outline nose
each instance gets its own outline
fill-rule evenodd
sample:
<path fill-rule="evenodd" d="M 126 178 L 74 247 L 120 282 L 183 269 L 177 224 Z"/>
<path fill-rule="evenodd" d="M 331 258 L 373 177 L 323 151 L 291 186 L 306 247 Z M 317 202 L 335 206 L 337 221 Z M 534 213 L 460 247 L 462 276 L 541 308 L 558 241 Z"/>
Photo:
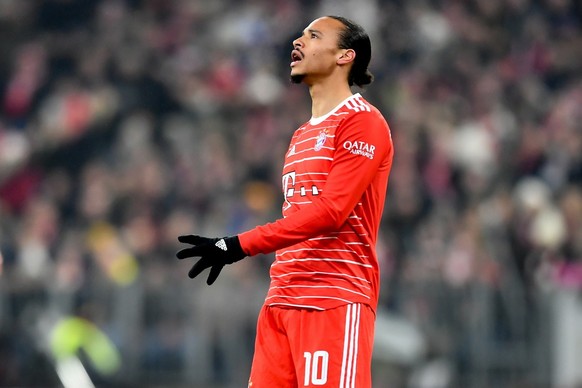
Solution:
<path fill-rule="evenodd" d="M 303 42 L 300 36 L 299 38 L 297 38 L 292 42 L 293 46 L 293 48 L 302 48 L 303 46 Z"/>

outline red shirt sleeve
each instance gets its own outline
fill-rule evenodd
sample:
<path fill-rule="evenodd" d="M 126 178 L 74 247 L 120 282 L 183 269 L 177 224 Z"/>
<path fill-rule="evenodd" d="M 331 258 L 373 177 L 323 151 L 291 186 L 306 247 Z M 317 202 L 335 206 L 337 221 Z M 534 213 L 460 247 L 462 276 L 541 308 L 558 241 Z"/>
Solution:
<path fill-rule="evenodd" d="M 376 109 L 369 112 L 361 112 L 351 115 L 342 122 L 335 133 L 335 149 L 327 180 L 320 196 L 313 197 L 311 204 L 304 205 L 301 209 L 277 221 L 256 227 L 239 235 L 242 248 L 250 256 L 262 253 L 269 253 L 305 240 L 339 229 L 345 221 L 373 180 L 382 164 L 391 163 L 393 150 L 388 124 Z"/>

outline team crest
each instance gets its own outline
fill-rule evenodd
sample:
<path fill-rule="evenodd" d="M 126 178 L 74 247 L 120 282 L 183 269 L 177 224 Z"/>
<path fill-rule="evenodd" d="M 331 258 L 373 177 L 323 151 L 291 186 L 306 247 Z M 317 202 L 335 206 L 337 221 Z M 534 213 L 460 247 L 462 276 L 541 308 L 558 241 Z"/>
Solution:
<path fill-rule="evenodd" d="M 327 140 L 328 130 L 326 129 L 322 129 L 324 130 L 321 130 L 316 140 L 316 142 L 314 148 L 315 151 L 318 151 L 322 149 L 324 144 L 325 144 L 326 138 Z"/>

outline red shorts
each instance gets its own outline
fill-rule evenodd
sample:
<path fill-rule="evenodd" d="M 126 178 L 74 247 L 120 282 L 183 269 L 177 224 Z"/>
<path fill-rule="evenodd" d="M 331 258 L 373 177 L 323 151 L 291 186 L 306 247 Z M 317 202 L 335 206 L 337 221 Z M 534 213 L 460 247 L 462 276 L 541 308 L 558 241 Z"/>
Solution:
<path fill-rule="evenodd" d="M 367 388 L 371 387 L 371 364 L 373 345 L 375 314 L 369 306 L 361 304 L 351 304 L 323 311 L 264 306 L 259 313 L 254 355 L 249 383 L 250 388 L 331 387 L 346 388 L 350 387 Z"/>

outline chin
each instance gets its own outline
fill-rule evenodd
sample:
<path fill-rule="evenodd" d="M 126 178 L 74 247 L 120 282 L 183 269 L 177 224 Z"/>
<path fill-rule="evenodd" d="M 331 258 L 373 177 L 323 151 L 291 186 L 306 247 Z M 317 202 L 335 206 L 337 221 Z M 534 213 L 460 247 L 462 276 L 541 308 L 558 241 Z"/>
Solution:
<path fill-rule="evenodd" d="M 298 84 L 302 83 L 305 77 L 305 74 L 293 74 L 293 72 L 290 76 L 291 83 Z"/>

